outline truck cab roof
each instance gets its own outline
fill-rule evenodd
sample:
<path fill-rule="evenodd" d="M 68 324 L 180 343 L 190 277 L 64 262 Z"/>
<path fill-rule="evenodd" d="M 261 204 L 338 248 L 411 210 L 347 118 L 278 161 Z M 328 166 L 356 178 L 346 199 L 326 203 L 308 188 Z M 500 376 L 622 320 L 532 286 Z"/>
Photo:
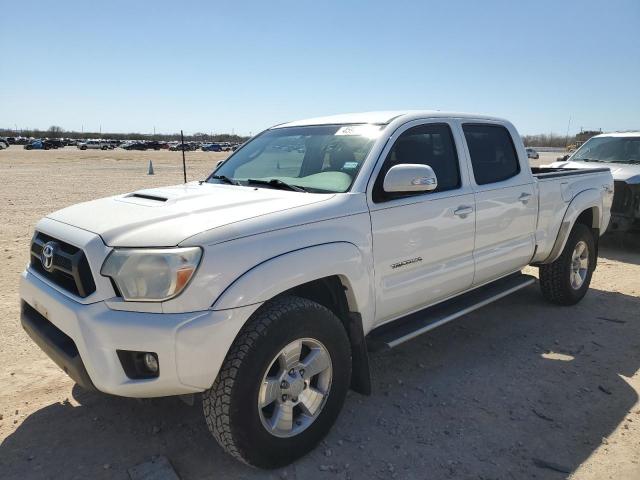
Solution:
<path fill-rule="evenodd" d="M 333 115 L 300 120 L 281 124 L 271 128 L 280 128 L 319 125 L 352 124 L 370 124 L 385 125 L 390 123 L 395 120 L 401 120 L 405 122 L 417 119 L 430 118 L 462 118 L 506 122 L 506 120 L 500 118 L 479 114 L 443 111 L 435 110 L 406 110 L 402 111 L 376 111 Z"/>

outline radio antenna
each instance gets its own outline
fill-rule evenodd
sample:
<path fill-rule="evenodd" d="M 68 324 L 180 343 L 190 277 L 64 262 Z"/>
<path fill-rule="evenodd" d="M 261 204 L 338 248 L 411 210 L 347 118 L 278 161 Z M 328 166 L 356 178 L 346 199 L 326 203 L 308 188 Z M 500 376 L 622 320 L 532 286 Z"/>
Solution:
<path fill-rule="evenodd" d="M 186 167 L 185 154 L 185 148 L 183 131 L 181 129 L 181 144 L 183 168 L 184 183 L 187 183 Z"/>

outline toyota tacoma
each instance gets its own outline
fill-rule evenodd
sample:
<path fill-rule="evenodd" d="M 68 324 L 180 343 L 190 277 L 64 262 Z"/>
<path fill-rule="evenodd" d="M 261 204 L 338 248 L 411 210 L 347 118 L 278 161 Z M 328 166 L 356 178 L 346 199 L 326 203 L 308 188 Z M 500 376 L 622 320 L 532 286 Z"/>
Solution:
<path fill-rule="evenodd" d="M 348 114 L 293 122 L 269 128 L 241 146 L 205 180 L 162 188 L 148 189 L 74 205 L 46 216 L 37 223 L 30 247 L 30 262 L 21 277 L 21 324 L 35 342 L 80 386 L 130 398 L 201 394 L 205 419 L 212 434 L 226 452 L 253 466 L 269 468 L 285 465 L 310 451 L 332 427 L 350 388 L 365 395 L 370 392 L 369 351 L 391 348 L 535 282 L 535 278 L 520 271 L 529 264 L 539 267 L 539 282 L 544 298 L 559 305 L 573 305 L 586 294 L 596 264 L 599 236 L 608 228 L 614 181 L 608 169 L 530 168 L 522 141 L 511 122 L 487 116 L 429 111 Z"/>

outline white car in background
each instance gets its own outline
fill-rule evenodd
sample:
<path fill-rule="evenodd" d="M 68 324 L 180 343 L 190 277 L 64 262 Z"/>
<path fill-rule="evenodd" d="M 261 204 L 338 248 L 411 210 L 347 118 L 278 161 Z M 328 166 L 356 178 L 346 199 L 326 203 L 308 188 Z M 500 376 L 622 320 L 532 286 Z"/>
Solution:
<path fill-rule="evenodd" d="M 609 231 L 627 231 L 640 229 L 640 131 L 633 132 L 622 132 L 602 134 L 591 138 L 572 154 L 549 165 L 554 168 L 589 169 L 606 167 L 610 169 L 614 180 L 614 197 L 611 209 L 611 221 L 609 225 Z"/>
<path fill-rule="evenodd" d="M 81 150 L 94 149 L 106 150 L 110 148 L 107 142 L 104 142 L 100 140 L 90 140 L 86 141 L 77 143 L 77 148 Z"/>
<path fill-rule="evenodd" d="M 539 159 L 539 155 L 537 151 L 532 148 L 528 147 L 529 148 L 526 148 L 527 157 L 533 159 Z"/>

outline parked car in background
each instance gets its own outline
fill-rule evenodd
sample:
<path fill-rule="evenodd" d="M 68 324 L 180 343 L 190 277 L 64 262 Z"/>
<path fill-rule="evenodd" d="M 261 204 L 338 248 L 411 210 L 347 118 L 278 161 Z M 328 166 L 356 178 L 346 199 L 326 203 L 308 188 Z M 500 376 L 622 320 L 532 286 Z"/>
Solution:
<path fill-rule="evenodd" d="M 526 148 L 527 157 L 533 159 L 539 159 L 539 155 L 537 151 L 532 148 L 528 147 L 529 148 Z"/>
<path fill-rule="evenodd" d="M 8 148 L 10 144 L 7 138 L 0 137 L 0 149 L 4 149 Z"/>
<path fill-rule="evenodd" d="M 167 142 L 157 141 L 147 141 L 149 142 L 145 142 L 147 149 L 159 150 L 164 149 L 169 149 L 169 146 Z"/>
<path fill-rule="evenodd" d="M 77 143 L 77 148 L 81 150 L 94 149 L 105 150 L 109 150 L 109 145 L 101 140 L 89 140 Z"/>
<path fill-rule="evenodd" d="M 27 150 L 39 150 L 41 149 L 48 150 L 52 147 L 43 140 L 39 139 L 35 139 L 25 144 L 23 148 Z"/>
<path fill-rule="evenodd" d="M 623 231 L 640 230 L 640 131 L 635 132 L 622 132 L 601 134 L 590 138 L 571 155 L 566 155 L 548 166 L 555 168 L 578 169 L 589 169 L 606 167 L 611 170 L 614 180 L 614 197 L 611 209 L 611 221 L 609 225 L 609 231 Z"/>
<path fill-rule="evenodd" d="M 185 143 L 184 146 L 180 143 L 173 145 L 169 148 L 169 150 L 174 151 L 182 151 L 184 147 L 184 151 L 194 151 L 198 148 L 196 144 L 192 143 Z"/>
<path fill-rule="evenodd" d="M 349 389 L 368 394 L 372 390 L 367 348 L 390 349 L 537 281 L 520 271 L 528 265 L 539 267 L 539 285 L 547 301 L 566 306 L 578 303 L 587 292 L 596 263 L 598 239 L 607 227 L 614 183 L 609 169 L 578 170 L 530 167 L 523 144 L 514 126 L 506 120 L 472 114 L 410 111 L 349 114 L 294 122 L 267 129 L 219 165 L 206 181 L 144 190 L 77 204 L 52 213 L 38 222 L 29 248 L 30 262 L 20 279 L 21 321 L 25 330 L 44 351 L 82 387 L 127 397 L 151 397 L 202 393 L 203 411 L 209 430 L 227 453 L 251 465 L 268 468 L 283 466 L 312 450 L 329 431 L 339 414 Z M 509 321 L 517 322 L 519 304 L 526 308 L 528 294 L 516 302 Z"/>
<path fill-rule="evenodd" d="M 50 148 L 58 149 L 59 148 L 63 148 L 66 146 L 66 142 L 64 140 L 60 139 L 45 139 L 45 142 L 49 144 Z"/>
<path fill-rule="evenodd" d="M 211 143 L 207 144 L 203 144 L 201 148 L 202 151 L 206 151 L 219 152 L 223 151 L 223 150 L 220 144 L 216 143 Z"/>
<path fill-rule="evenodd" d="M 133 141 L 121 145 L 121 149 L 122 148 L 126 150 L 131 150 L 146 151 L 148 148 L 146 142 L 140 141 Z"/>

